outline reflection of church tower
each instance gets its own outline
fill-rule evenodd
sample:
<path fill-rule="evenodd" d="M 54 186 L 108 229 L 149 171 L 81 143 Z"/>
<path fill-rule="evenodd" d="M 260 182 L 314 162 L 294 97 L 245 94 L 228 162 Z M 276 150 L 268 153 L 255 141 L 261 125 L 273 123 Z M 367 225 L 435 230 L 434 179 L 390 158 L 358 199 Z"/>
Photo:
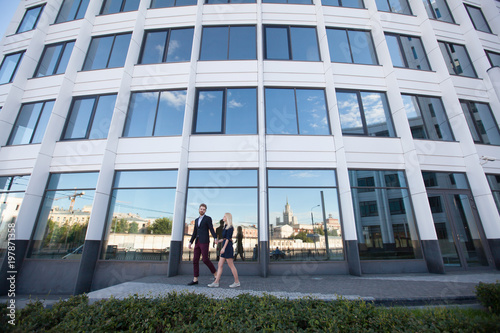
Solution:
<path fill-rule="evenodd" d="M 285 208 L 283 212 L 283 222 L 280 221 L 279 216 L 276 220 L 278 226 L 281 225 L 290 225 L 297 224 L 297 219 L 294 215 L 293 217 L 293 212 L 288 202 L 288 198 L 287 197 Z"/>

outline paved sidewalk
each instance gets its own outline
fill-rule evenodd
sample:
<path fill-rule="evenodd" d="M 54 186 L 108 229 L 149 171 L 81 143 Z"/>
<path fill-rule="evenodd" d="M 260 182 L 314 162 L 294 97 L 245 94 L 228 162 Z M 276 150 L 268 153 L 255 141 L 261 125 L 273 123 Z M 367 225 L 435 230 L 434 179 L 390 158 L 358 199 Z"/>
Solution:
<path fill-rule="evenodd" d="M 254 276 L 240 276 L 241 287 L 235 288 L 228 288 L 233 281 L 232 276 L 222 276 L 219 288 L 208 288 L 207 284 L 212 282 L 211 276 L 201 276 L 199 285 L 187 286 L 192 276 L 182 275 L 169 278 L 165 276 L 152 276 L 90 292 L 88 296 L 91 302 L 112 297 L 117 298 L 123 298 L 133 295 L 154 298 L 173 292 L 191 292 L 219 299 L 236 296 L 245 293 L 258 296 L 268 294 L 283 298 L 293 299 L 305 297 L 310 297 L 326 300 L 335 300 L 339 296 L 352 300 L 361 299 L 383 305 L 398 305 L 411 306 L 465 304 L 477 304 L 475 293 L 475 287 L 479 282 L 492 283 L 500 280 L 500 271 L 471 271 L 467 272 L 453 272 L 441 275 L 435 274 L 366 274 L 360 277 L 346 275 L 284 276 L 272 276 L 265 278 Z M 41 299 L 47 307 L 62 299 L 67 299 L 69 295 L 41 295 L 37 296 L 16 296 L 16 306 L 20 308 L 33 299 Z M 0 302 L 8 302 L 8 297 L 2 296 Z"/>

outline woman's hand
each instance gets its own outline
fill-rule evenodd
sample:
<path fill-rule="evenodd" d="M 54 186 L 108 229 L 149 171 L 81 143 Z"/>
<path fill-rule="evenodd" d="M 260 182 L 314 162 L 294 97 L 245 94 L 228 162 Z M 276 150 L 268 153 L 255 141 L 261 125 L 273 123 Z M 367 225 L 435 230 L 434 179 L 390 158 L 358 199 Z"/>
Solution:
<path fill-rule="evenodd" d="M 225 248 L 222 248 L 220 252 L 220 254 L 223 254 L 225 252 Z"/>

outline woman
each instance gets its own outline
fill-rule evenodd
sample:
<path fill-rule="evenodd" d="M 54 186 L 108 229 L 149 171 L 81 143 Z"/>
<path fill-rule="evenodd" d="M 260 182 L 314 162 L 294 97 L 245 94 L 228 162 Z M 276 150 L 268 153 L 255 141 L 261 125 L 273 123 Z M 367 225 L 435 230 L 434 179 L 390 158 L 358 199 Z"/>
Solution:
<path fill-rule="evenodd" d="M 239 287 L 240 285 L 238 274 L 233 262 L 234 251 L 233 248 L 232 237 L 234 229 L 232 222 L 232 215 L 229 213 L 225 213 L 223 220 L 225 224 L 222 234 L 222 239 L 223 245 L 220 251 L 220 257 L 218 265 L 217 275 L 215 281 L 207 286 L 210 287 L 219 287 L 219 283 L 223 268 L 224 262 L 227 261 L 228 265 L 232 272 L 234 279 L 234 283 L 229 286 L 231 288 Z"/>

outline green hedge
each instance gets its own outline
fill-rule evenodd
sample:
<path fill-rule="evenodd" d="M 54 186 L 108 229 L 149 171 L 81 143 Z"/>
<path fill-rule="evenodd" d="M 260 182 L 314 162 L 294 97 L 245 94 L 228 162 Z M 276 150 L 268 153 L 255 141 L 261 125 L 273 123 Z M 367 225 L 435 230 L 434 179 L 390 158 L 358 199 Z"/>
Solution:
<path fill-rule="evenodd" d="M 484 283 L 480 282 L 476 287 L 476 295 L 478 299 L 483 306 L 491 311 L 496 314 L 500 314 L 500 284 L 498 279 L 496 283 Z"/>
<path fill-rule="evenodd" d="M 112 298 L 89 304 L 87 296 L 83 295 L 72 297 L 68 300 L 59 302 L 49 309 L 45 309 L 40 301 L 32 302 L 16 313 L 16 326 L 8 325 L 7 306 L 1 306 L 2 318 L 0 324 L 0 332 L 113 332 L 118 331 L 141 332 L 247 332 L 262 331 L 266 332 L 281 331 L 291 332 L 308 331 L 352 332 L 500 332 L 500 317 L 487 311 L 468 309 L 453 309 L 436 307 L 422 310 L 412 310 L 405 308 L 390 308 L 378 307 L 363 301 L 348 301 L 342 298 L 332 302 L 308 298 L 293 300 L 280 299 L 269 295 L 260 297 L 243 294 L 233 298 L 218 300 L 191 293 L 172 293 L 163 297 L 151 299 L 135 296 L 120 300 Z"/>

